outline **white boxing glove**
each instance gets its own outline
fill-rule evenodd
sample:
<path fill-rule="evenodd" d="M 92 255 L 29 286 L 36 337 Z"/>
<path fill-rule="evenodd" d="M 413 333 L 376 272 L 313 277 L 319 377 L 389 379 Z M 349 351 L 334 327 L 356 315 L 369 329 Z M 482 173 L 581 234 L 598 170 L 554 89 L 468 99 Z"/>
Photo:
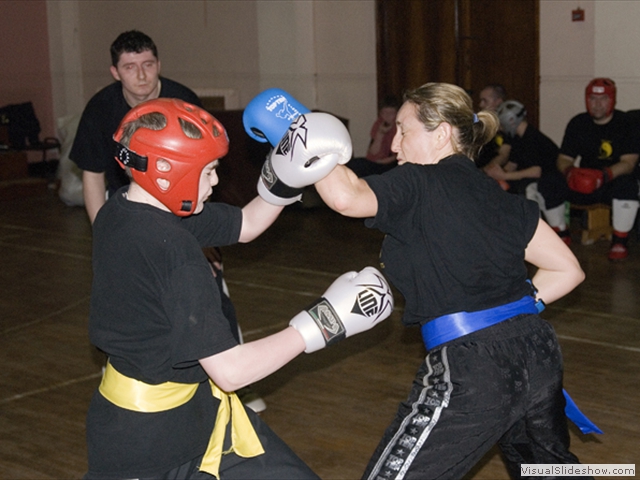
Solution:
<path fill-rule="evenodd" d="M 346 164 L 352 157 L 352 147 L 350 135 L 344 124 L 334 116 L 323 112 L 312 112 L 299 116 L 291 125 L 279 143 L 272 151 L 263 165 L 261 176 L 258 182 L 258 193 L 266 201 L 275 205 L 288 205 L 300 200 L 303 188 L 321 180 L 329 174 L 337 164 Z"/>
<path fill-rule="evenodd" d="M 310 354 L 342 339 L 370 329 L 388 317 L 392 313 L 394 306 L 394 299 L 389 286 L 382 274 L 376 269 L 372 267 L 367 267 L 359 272 L 347 272 L 336 279 L 322 297 L 313 304 L 298 314 L 290 321 L 290 325 L 296 329 L 304 339 L 306 346 L 305 352 Z"/>

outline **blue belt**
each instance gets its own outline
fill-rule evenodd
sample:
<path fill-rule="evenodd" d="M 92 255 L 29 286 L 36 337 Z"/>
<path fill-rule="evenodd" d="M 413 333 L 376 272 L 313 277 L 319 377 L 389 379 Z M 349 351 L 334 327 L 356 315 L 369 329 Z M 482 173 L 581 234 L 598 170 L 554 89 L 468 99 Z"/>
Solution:
<path fill-rule="evenodd" d="M 472 312 L 459 312 L 442 316 L 428 322 L 422 326 L 422 336 L 426 347 L 429 351 L 437 346 L 473 332 L 489 327 L 520 314 L 535 314 L 539 312 L 534 298 L 528 295 L 520 300 L 493 308 Z"/>
<path fill-rule="evenodd" d="M 532 296 L 526 296 L 521 299 L 498 307 L 472 312 L 459 312 L 439 317 L 424 324 L 421 329 L 423 340 L 428 351 L 442 344 L 474 332 L 491 326 L 521 314 L 536 314 L 544 310 L 544 302 L 535 300 Z M 563 389 L 566 402 L 565 411 L 566 416 L 580 429 L 583 434 L 594 433 L 604 433 L 580 411 L 567 392 Z"/>

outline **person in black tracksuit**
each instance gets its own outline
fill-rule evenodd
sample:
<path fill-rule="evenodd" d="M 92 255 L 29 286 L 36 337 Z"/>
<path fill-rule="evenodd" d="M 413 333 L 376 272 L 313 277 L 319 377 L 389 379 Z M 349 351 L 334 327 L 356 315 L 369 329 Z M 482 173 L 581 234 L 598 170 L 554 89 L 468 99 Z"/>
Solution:
<path fill-rule="evenodd" d="M 366 225 L 386 233 L 380 259 L 386 276 L 405 297 L 404 324 L 421 326 L 428 353 L 418 370 L 407 400 L 401 403 L 396 416 L 384 434 L 367 467 L 363 479 L 461 479 L 496 442 L 500 446 L 512 476 L 519 478 L 522 463 L 580 463 L 569 450 L 569 439 L 562 385 L 562 357 L 554 329 L 537 314 L 542 300 L 549 303 L 567 294 L 585 278 L 576 257 L 541 218 L 535 202 L 504 192 L 497 183 L 475 166 L 472 160 L 483 143 L 494 137 L 499 124 L 494 112 L 473 113 L 471 99 L 460 87 L 432 82 L 405 94 L 405 101 L 397 116 L 398 131 L 392 145 L 400 166 L 382 175 L 359 179 L 340 166 L 315 186 L 327 205 L 346 216 L 366 218 Z M 529 283 L 525 261 L 539 268 Z"/>
<path fill-rule="evenodd" d="M 548 137 L 527 122 L 527 113 L 523 104 L 515 100 L 507 100 L 501 104 L 496 112 L 500 121 L 501 128 L 504 133 L 505 155 L 496 156 L 484 169 L 487 174 L 496 180 L 506 182 L 508 186 L 507 190 L 511 193 L 522 195 L 537 202 L 545 220 L 549 222 L 546 199 L 541 195 L 538 187 L 539 183 L 563 181 L 562 175 L 555 166 L 559 151 L 558 146 Z M 570 236 L 562 234 L 561 238 L 570 246 Z"/>
<path fill-rule="evenodd" d="M 491 162 L 491 168 L 485 168 L 485 172 L 494 178 L 500 180 L 505 180 L 510 184 L 509 192 L 526 196 L 533 200 L 537 200 L 534 195 L 529 195 L 526 188 L 533 183 L 537 183 L 540 177 L 550 175 L 560 175 L 556 167 L 556 161 L 559 151 L 558 147 L 552 140 L 527 122 L 527 113 L 523 104 L 513 99 L 502 103 L 496 112 L 499 118 L 502 130 L 505 134 L 504 141 L 508 146 L 508 153 L 502 158 L 496 159 Z"/>

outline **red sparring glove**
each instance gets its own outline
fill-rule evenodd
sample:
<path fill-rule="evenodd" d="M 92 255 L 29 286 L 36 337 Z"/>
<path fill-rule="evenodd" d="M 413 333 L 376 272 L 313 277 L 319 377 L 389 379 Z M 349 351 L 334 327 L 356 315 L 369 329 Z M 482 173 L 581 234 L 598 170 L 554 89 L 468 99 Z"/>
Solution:
<path fill-rule="evenodd" d="M 569 167 L 565 173 L 568 185 L 570 189 L 576 192 L 584 194 L 590 194 L 601 187 L 605 183 L 612 179 L 612 174 L 610 169 L 606 168 L 602 170 L 587 168 L 581 168 Z"/>
<path fill-rule="evenodd" d="M 510 188 L 510 186 L 508 182 L 504 180 L 497 180 L 500 186 L 504 191 L 508 191 Z"/>

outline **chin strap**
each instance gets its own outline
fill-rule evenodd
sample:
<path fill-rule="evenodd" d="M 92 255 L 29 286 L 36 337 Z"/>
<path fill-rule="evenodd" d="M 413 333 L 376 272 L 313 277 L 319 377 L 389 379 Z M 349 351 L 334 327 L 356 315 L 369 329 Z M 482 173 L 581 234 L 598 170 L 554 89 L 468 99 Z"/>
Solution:
<path fill-rule="evenodd" d="M 141 156 L 131 150 L 127 147 L 116 141 L 116 159 L 123 165 L 134 169 L 141 172 L 146 172 L 148 165 L 148 157 Z"/>

